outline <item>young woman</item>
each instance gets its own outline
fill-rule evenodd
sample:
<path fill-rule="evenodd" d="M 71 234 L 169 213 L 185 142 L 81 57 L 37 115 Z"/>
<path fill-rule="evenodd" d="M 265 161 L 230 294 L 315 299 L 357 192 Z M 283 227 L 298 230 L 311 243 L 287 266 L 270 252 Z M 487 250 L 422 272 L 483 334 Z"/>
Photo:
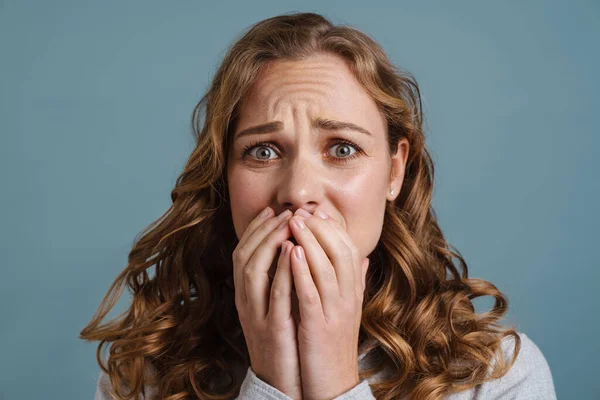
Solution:
<path fill-rule="evenodd" d="M 538 347 L 524 334 L 501 326 L 498 321 L 507 310 L 507 299 L 491 282 L 468 277 L 466 262 L 445 240 L 430 204 L 433 188 L 434 166 L 425 145 L 419 87 L 411 75 L 393 66 L 377 43 L 352 27 L 336 26 L 319 14 L 299 13 L 277 16 L 257 23 L 230 48 L 212 83 L 194 111 L 192 118 L 197 144 L 173 190 L 171 208 L 137 238 L 124 271 L 115 280 L 92 321 L 80 332 L 83 339 L 100 341 L 96 355 L 102 371 L 95 398 L 192 399 L 472 399 L 476 398 L 555 399 L 550 368 Z M 133 299 L 129 308 L 121 317 L 102 323 L 127 285 Z M 476 314 L 471 300 L 488 294 L 497 300 L 489 313 Z M 109 355 L 102 357 L 103 345 L 110 345 Z M 455 256 L 461 262 L 462 274 L 453 263 Z"/>

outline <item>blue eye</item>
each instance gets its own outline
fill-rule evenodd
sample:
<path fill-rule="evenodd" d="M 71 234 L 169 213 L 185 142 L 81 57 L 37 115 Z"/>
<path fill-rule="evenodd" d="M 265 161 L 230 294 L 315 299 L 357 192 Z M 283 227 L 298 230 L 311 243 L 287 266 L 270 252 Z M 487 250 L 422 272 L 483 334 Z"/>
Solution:
<path fill-rule="evenodd" d="M 269 153 L 275 152 L 275 148 L 271 142 L 256 142 L 258 143 L 253 143 L 245 147 L 242 151 L 242 160 L 246 160 L 249 155 L 250 155 L 253 161 L 265 164 L 271 162 L 272 158 L 260 158 L 263 156 L 269 157 Z M 336 162 L 345 163 L 365 153 L 357 144 L 345 139 L 336 139 L 334 143 L 330 148 L 336 146 L 340 146 L 341 149 L 345 149 L 349 147 L 354 148 L 353 154 L 350 150 L 335 153 L 339 154 L 332 157 Z M 258 149 L 260 150 L 256 156 L 251 154 L 254 149 Z M 344 154 L 350 154 L 345 156 Z"/>

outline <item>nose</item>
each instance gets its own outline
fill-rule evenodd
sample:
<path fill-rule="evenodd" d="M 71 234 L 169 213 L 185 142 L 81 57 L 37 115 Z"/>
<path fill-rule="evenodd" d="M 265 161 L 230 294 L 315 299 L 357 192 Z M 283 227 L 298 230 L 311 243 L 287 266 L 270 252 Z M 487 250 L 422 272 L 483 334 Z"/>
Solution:
<path fill-rule="evenodd" d="M 279 178 L 277 193 L 277 202 L 282 210 L 289 209 L 293 212 L 300 208 L 304 209 L 311 213 L 320 205 L 323 200 L 325 189 L 324 172 L 318 164 L 320 160 L 313 160 L 314 156 L 298 154 L 283 170 Z"/>

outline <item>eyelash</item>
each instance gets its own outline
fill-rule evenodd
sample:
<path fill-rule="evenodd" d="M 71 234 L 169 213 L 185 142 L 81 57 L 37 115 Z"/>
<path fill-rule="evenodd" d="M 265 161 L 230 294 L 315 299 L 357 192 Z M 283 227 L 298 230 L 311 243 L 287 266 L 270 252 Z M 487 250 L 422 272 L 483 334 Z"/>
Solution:
<path fill-rule="evenodd" d="M 365 153 L 364 152 L 361 147 L 357 145 L 351 141 L 344 139 L 335 139 L 333 145 L 343 144 L 351 146 L 357 149 L 355 153 L 347 157 L 333 157 L 337 159 L 336 162 L 345 163 Z M 243 148 L 242 153 L 242 160 L 246 160 L 247 156 L 251 149 L 255 147 L 267 147 L 275 151 L 275 147 L 273 146 L 271 142 L 256 142 L 248 145 Z M 253 160 L 262 164 L 266 164 L 275 161 L 270 159 L 266 160 L 255 159 Z"/>

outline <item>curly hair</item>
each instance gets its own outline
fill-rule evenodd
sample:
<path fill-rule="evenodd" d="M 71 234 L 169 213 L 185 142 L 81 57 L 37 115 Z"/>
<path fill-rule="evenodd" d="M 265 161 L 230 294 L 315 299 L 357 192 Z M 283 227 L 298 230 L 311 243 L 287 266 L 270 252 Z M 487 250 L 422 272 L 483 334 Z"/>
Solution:
<path fill-rule="evenodd" d="M 437 399 L 502 376 L 511 368 L 521 347 L 518 332 L 503 327 L 498 322 L 508 309 L 508 299 L 490 282 L 468 277 L 468 268 L 459 251 L 446 242 L 431 204 L 435 166 L 425 146 L 420 90 L 413 75 L 391 64 L 383 50 L 372 38 L 350 26 L 333 25 L 326 17 L 313 13 L 289 13 L 266 19 L 248 28 L 230 47 L 205 94 L 194 108 L 191 123 L 196 145 L 172 191 L 170 209 L 136 236 L 125 268 L 113 282 L 90 323 L 79 333 L 82 339 L 99 342 L 96 357 L 101 369 L 109 376 L 114 398 L 135 399 L 151 385 L 161 399 L 232 399 L 239 393 L 241 382 L 234 373 L 233 365 L 250 366 L 249 356 L 234 300 L 232 253 L 237 243 L 229 205 L 226 169 L 228 151 L 241 102 L 266 62 L 279 59 L 298 60 L 319 52 L 333 54 L 344 59 L 387 120 L 389 151 L 394 155 L 400 138 L 407 138 L 410 147 L 401 194 L 393 201 L 387 202 L 382 233 L 370 258 L 357 351 L 376 364 L 360 373 L 361 381 L 389 367 L 395 372 L 383 380 L 370 384 L 376 399 Z M 133 299 L 126 311 L 108 322 L 102 322 L 128 287 Z M 490 312 L 476 314 L 472 300 L 481 296 L 493 296 L 496 302 Z M 507 366 L 501 348 L 502 338 L 512 335 L 516 339 L 515 354 Z M 110 344 L 105 366 L 101 353 Z M 459 262 L 462 274 L 453 263 L 455 257 Z"/>

